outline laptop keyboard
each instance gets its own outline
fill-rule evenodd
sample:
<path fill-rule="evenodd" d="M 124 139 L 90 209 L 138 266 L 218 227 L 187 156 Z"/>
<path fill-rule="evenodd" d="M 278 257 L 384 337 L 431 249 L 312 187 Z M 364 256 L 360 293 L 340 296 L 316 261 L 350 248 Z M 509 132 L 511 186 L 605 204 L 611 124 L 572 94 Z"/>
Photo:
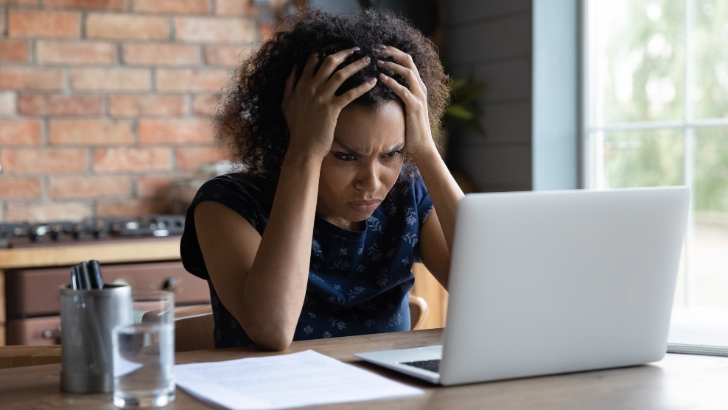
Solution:
<path fill-rule="evenodd" d="M 416 361 L 410 362 L 399 362 L 402 364 L 418 368 L 423 369 L 437 373 L 439 373 L 441 359 L 435 359 L 433 360 Z"/>

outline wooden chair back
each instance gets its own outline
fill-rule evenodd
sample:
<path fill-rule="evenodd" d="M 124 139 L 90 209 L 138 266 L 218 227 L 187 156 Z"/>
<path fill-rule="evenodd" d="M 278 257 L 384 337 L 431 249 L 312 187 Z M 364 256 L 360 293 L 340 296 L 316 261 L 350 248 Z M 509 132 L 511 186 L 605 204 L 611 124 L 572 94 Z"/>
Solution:
<path fill-rule="evenodd" d="M 214 349 L 213 337 L 214 329 L 214 322 L 211 305 L 207 305 L 197 306 L 185 309 L 180 309 L 175 312 L 175 352 Z"/>
<path fill-rule="evenodd" d="M 182 309 L 175 312 L 175 351 L 178 352 L 213 349 L 214 345 L 213 340 L 214 322 L 211 305 L 204 305 L 186 309 Z M 427 303 L 423 298 L 410 295 L 409 300 L 411 323 L 411 330 L 416 330 L 421 329 L 427 317 L 429 310 Z"/>
<path fill-rule="evenodd" d="M 410 295 L 409 298 L 410 318 L 411 326 L 411 330 L 421 330 L 428 316 L 429 312 L 429 307 L 426 301 L 421 297 Z"/>

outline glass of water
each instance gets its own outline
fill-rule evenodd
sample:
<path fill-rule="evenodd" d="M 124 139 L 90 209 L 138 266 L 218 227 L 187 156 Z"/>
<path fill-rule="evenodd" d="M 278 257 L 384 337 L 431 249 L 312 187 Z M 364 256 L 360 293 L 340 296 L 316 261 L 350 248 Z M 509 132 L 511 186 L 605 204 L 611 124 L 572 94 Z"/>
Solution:
<path fill-rule="evenodd" d="M 133 291 L 132 298 L 134 324 L 117 327 L 114 331 L 114 387 L 113 402 L 119 408 L 137 407 L 162 407 L 173 401 L 175 397 L 175 385 L 173 372 L 174 360 L 174 296 L 172 292 L 158 291 Z"/>

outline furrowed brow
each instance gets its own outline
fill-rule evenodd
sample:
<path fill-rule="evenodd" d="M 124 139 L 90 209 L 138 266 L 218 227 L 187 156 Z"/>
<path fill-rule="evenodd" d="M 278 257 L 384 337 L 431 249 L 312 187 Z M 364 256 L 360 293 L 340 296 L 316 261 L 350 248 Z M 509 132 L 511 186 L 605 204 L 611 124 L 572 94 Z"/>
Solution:
<path fill-rule="evenodd" d="M 386 153 L 390 153 L 398 151 L 404 148 L 405 144 L 406 143 L 402 142 L 385 151 Z"/>
<path fill-rule="evenodd" d="M 353 149 L 342 143 L 342 142 L 335 138 L 334 141 L 342 147 L 348 154 L 356 156 L 363 157 L 366 155 Z"/>

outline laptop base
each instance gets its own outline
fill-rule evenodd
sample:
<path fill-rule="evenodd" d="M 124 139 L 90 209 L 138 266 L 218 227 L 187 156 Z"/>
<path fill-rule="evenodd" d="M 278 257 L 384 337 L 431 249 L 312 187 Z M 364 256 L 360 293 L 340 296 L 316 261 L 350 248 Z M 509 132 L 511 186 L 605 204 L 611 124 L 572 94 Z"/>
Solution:
<path fill-rule="evenodd" d="M 424 369 L 405 363 L 416 362 L 421 362 L 435 360 L 440 360 L 442 357 L 442 345 L 437 346 L 432 346 L 416 348 L 357 353 L 354 356 L 368 362 L 418 378 L 434 384 L 440 384 L 440 373 Z"/>

